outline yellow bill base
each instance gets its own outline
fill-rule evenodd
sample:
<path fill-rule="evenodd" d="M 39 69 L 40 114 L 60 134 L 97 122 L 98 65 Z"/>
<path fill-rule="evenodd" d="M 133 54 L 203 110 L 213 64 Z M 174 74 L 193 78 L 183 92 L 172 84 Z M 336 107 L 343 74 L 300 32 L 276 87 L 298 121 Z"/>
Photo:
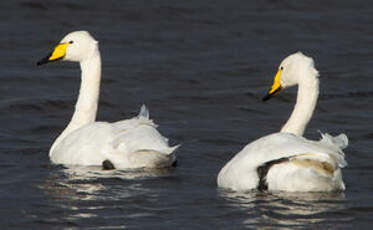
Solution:
<path fill-rule="evenodd" d="M 56 46 L 54 50 L 48 60 L 51 61 L 63 58 L 64 57 L 66 53 L 66 49 L 69 44 L 68 42 L 66 43 L 62 43 Z"/>
<path fill-rule="evenodd" d="M 270 89 L 269 94 L 272 94 L 280 88 L 281 88 L 280 79 L 282 71 L 280 68 L 275 76 L 273 84 L 271 90 Z M 279 93 L 279 92 L 280 91 L 276 92 Z"/>

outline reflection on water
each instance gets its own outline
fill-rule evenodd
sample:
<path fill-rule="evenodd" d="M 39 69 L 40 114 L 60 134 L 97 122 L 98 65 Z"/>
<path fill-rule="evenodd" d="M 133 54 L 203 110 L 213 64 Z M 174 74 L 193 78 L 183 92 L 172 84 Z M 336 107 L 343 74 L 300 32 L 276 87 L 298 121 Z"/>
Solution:
<path fill-rule="evenodd" d="M 244 220 L 242 224 L 248 227 L 255 225 L 257 229 L 285 229 L 304 228 L 304 226 L 318 226 L 322 225 L 324 221 L 333 222 L 331 215 L 325 215 L 329 212 L 336 212 L 345 208 L 345 197 L 343 193 L 293 193 L 277 192 L 265 193 L 259 192 L 239 193 L 224 191 L 220 191 L 220 194 L 230 205 L 246 212 L 248 217 Z M 339 219 L 335 220 L 340 222 L 349 221 L 353 218 Z"/>
<path fill-rule="evenodd" d="M 63 169 L 52 174 L 48 177 L 45 184 L 40 187 L 46 189 L 57 197 L 65 197 L 70 199 L 89 200 L 109 199 L 116 200 L 131 197 L 132 191 L 138 195 L 141 189 L 138 188 L 138 184 L 132 184 L 131 180 L 135 179 L 138 180 L 170 175 L 174 169 L 146 169 L 130 170 L 126 171 L 122 170 L 102 170 L 101 167 L 95 167 L 93 166 L 89 167 L 76 166 Z M 122 191 L 117 194 L 113 188 L 120 180 L 124 184 L 131 182 L 128 188 L 129 193 Z M 104 191 L 109 189 L 110 187 L 112 191 Z M 103 179 L 111 179 L 108 181 Z M 122 188 L 121 184 L 118 185 Z"/>
<path fill-rule="evenodd" d="M 70 181 L 79 180 L 84 180 L 93 179 L 91 180 L 106 178 L 114 178 L 126 180 L 139 179 L 144 178 L 164 176 L 170 175 L 173 172 L 174 168 L 149 169 L 142 169 L 120 170 L 102 170 L 102 167 L 92 166 L 85 167 L 81 166 L 74 166 L 61 170 Z"/>
<path fill-rule="evenodd" d="M 55 208 L 64 210 L 59 217 L 59 221 L 70 221 L 76 223 L 80 223 L 83 221 L 91 221 L 99 216 L 103 212 L 108 213 L 126 208 L 135 209 L 145 209 L 140 211 L 136 216 L 151 216 L 155 215 L 151 211 L 139 206 L 141 202 L 157 202 L 157 191 L 152 190 L 143 185 L 142 181 L 149 180 L 155 177 L 169 176 L 173 169 L 146 169 L 125 171 L 121 170 L 102 170 L 101 167 L 76 167 L 57 170 L 48 176 L 44 184 L 40 185 L 39 188 L 46 192 L 49 198 L 56 207 Z M 125 227 L 122 222 L 117 225 L 113 224 L 104 226 L 112 229 L 121 228 Z M 117 218 L 121 219 L 128 217 L 128 213 L 124 212 L 120 215 L 107 217 L 104 218 Z M 96 224 L 93 229 L 99 229 L 101 224 Z"/>

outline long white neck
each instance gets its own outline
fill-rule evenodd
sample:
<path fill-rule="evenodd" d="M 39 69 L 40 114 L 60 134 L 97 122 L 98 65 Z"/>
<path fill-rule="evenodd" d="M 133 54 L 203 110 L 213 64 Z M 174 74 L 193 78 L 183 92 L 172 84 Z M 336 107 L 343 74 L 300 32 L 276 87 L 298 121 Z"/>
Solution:
<path fill-rule="evenodd" d="M 319 93 L 319 87 L 318 72 L 312 68 L 311 70 L 305 71 L 303 73 L 301 80 L 298 85 L 298 94 L 296 103 L 292 113 L 289 119 L 283 127 L 282 126 L 281 132 L 285 132 L 292 133 L 299 136 L 302 136 L 305 130 L 305 129 L 311 118 L 316 105 Z"/>
<path fill-rule="evenodd" d="M 95 122 L 99 97 L 99 92 L 101 77 L 101 59 L 99 50 L 97 45 L 90 57 L 80 63 L 81 71 L 81 84 L 78 98 L 77 102 L 75 106 L 75 111 L 69 124 L 56 140 L 52 146 L 50 150 L 50 155 L 54 149 L 64 138 L 75 130 L 87 124 Z"/>

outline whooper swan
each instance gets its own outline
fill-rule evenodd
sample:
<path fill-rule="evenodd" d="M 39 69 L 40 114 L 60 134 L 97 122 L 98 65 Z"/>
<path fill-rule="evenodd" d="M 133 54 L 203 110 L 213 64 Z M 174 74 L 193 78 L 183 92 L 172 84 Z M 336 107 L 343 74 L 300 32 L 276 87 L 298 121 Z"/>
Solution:
<path fill-rule="evenodd" d="M 57 164 L 90 166 L 95 165 L 103 166 L 104 169 L 153 168 L 157 168 L 168 167 L 174 164 L 176 158 L 173 152 L 178 146 L 170 147 L 168 144 L 168 140 L 157 131 L 156 126 L 149 118 L 149 113 L 145 106 L 142 107 L 138 116 L 133 118 L 112 123 L 104 122 L 96 122 L 96 115 L 98 104 L 101 75 L 101 60 L 98 43 L 87 31 L 78 31 L 67 34 L 48 56 L 40 60 L 37 64 L 39 65 L 60 60 L 78 62 L 80 63 L 81 73 L 81 84 L 78 99 L 75 107 L 75 111 L 70 122 L 65 129 L 55 141 L 50 150 L 49 155 L 52 162 Z"/>
<path fill-rule="evenodd" d="M 245 191 L 253 189 L 266 190 L 276 190 L 296 192 L 304 192 L 341 191 L 345 189 L 342 177 L 341 168 L 347 165 L 342 149 L 348 145 L 348 140 L 345 134 L 334 137 L 323 133 L 320 141 L 312 141 L 302 137 L 305 129 L 313 113 L 319 93 L 319 85 L 318 72 L 314 67 L 313 59 L 298 52 L 284 59 L 280 65 L 271 89 L 263 100 L 267 100 L 276 95 L 284 88 L 298 85 L 298 94 L 295 107 L 288 121 L 279 132 L 262 137 L 246 146 L 223 167 L 218 176 L 217 181 L 219 187 L 228 188 L 237 191 Z"/>

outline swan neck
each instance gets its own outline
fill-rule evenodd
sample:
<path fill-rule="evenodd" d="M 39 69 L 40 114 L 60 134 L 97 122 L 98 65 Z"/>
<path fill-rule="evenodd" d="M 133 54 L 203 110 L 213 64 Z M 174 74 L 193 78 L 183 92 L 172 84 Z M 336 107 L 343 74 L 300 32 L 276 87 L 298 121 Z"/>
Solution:
<path fill-rule="evenodd" d="M 300 82 L 298 84 L 298 93 L 296 103 L 292 113 L 289 119 L 286 123 L 281 130 L 281 132 L 285 132 L 292 133 L 299 136 L 303 136 L 305 129 L 311 118 L 315 109 L 319 93 L 319 87 L 318 72 L 314 69 L 307 74 L 303 75 Z"/>
<path fill-rule="evenodd" d="M 79 92 L 78 100 L 75 106 L 75 111 L 71 123 L 76 123 L 80 126 L 90 123 L 94 122 L 96 120 L 96 116 L 98 104 L 100 88 L 101 76 L 101 61 L 98 49 L 96 53 L 89 59 L 80 63 L 81 69 L 81 84 Z"/>
<path fill-rule="evenodd" d="M 57 138 L 50 151 L 50 155 L 56 145 L 57 146 L 64 138 L 75 130 L 85 125 L 92 123 L 96 120 L 96 116 L 98 104 L 99 96 L 99 92 L 101 77 L 101 59 L 99 50 L 97 45 L 91 54 L 87 59 L 80 62 L 81 72 L 81 82 L 78 99 L 77 100 L 74 113 L 70 122 L 68 125 L 58 138 Z"/>

